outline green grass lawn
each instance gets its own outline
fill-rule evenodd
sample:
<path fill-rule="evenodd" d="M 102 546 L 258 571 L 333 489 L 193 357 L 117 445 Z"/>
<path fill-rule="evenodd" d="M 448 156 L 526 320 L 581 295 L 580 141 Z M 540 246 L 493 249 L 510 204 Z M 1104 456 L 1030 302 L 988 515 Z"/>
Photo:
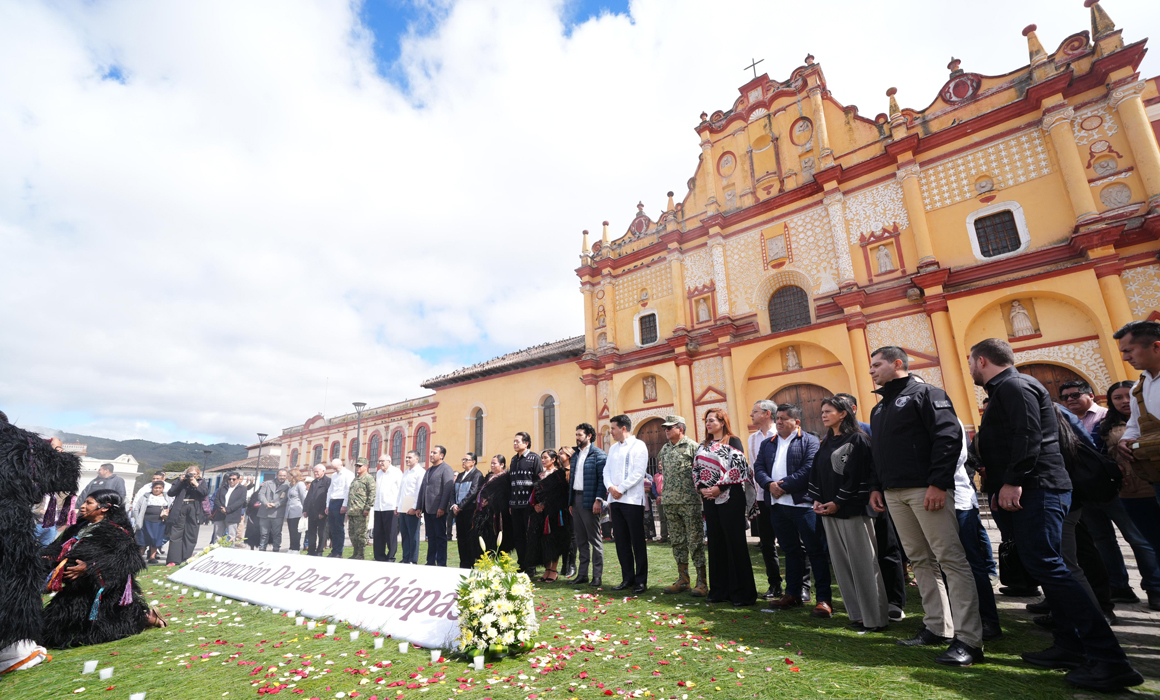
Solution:
<path fill-rule="evenodd" d="M 562 583 L 536 585 L 541 627 L 536 651 L 502 660 L 480 673 L 461 661 L 430 664 L 428 651 L 415 649 L 404 656 L 391 641 L 376 652 L 370 632 L 353 643 L 344 624 L 332 638 L 294 625 L 294 620 L 241 604 L 207 603 L 204 597 L 181 596 L 160 584 L 172 569 L 153 568 L 139 580 L 149 600 L 158 600 L 171 626 L 107 645 L 54 652 L 54 661 L 0 679 L 0 698 L 128 698 L 131 693 L 147 691 L 147 700 L 281 697 L 385 699 L 404 698 L 536 698 L 549 699 L 621 697 L 693 698 L 974 698 L 1004 700 L 1093 696 L 1072 691 L 1060 672 L 1035 670 L 1018 660 L 1020 652 L 1048 647 L 1051 639 L 1023 616 L 1004 615 L 1005 638 L 987 645 L 987 663 L 967 669 L 947 669 L 932 661 L 941 648 L 900 648 L 893 641 L 914 634 L 922 617 L 916 588 L 909 588 L 908 618 L 880 634 L 859 634 L 849 629 L 839 598 L 834 619 L 816 620 L 804 608 L 771 614 L 760 612 L 762 605 L 737 610 L 728 604 L 709 605 L 686 594 L 665 597 L 660 590 L 675 577 L 676 568 L 668 546 L 649 545 L 651 588 L 643 597 L 626 600 L 609 590 L 574 589 Z M 111 680 L 80 674 L 84 660 L 116 668 Z M 605 583 L 621 579 L 612 546 L 605 546 Z M 448 556 L 455 565 L 454 542 Z"/>

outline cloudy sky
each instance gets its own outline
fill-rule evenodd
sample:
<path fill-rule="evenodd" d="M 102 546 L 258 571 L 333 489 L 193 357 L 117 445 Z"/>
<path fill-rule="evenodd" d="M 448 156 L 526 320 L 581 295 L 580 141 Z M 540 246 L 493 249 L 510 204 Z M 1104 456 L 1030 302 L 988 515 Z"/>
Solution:
<path fill-rule="evenodd" d="M 871 117 L 886 108 L 885 88 L 898 86 L 901 105 L 923 109 L 945 81 L 952 52 L 968 71 L 1001 74 L 1028 62 L 1022 27 L 1034 21 L 1048 50 L 1089 23 L 1081 0 L 981 0 L 929 13 L 858 1 L 791 3 L 769 0 L 303 0 L 170 2 L 102 0 L 0 0 L 0 390 L 0 408 L 18 422 L 116 438 L 252 441 L 256 431 L 275 433 L 323 409 L 332 416 L 359 399 L 375 405 L 420 395 L 423 378 L 517 348 L 577 334 L 583 329 L 576 268 L 582 228 L 598 233 L 604 218 L 621 234 L 641 199 L 654 219 L 670 189 L 681 195 L 697 161 L 696 115 L 730 107 L 754 57 L 773 79 L 784 79 L 813 52 L 836 98 Z M 1132 42 L 1160 28 L 1155 0 L 1105 0 L 1104 7 Z M 1160 61 L 1149 56 L 1143 75 L 1160 73 Z"/>

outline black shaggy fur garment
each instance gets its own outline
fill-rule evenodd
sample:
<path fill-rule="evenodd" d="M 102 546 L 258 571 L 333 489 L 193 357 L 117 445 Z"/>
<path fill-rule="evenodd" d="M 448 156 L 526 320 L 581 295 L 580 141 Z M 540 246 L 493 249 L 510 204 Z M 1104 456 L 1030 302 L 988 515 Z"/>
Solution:
<path fill-rule="evenodd" d="M 127 532 L 129 524 L 122 511 L 96 524 L 89 535 L 79 540 L 67 553 L 68 567 L 77 561 L 84 561 L 88 568 L 83 575 L 72 581 L 64 581 L 63 587 L 43 610 L 44 625 L 40 641 L 45 647 L 57 649 L 110 642 L 139 633 L 149 626 L 146 617 L 148 609 L 133 575 L 145 567 L 133 537 Z M 47 576 L 58 564 L 57 559 L 65 543 L 89 525 L 86 520 L 68 528 L 50 545 L 43 550 L 42 576 Z M 127 581 L 131 581 L 132 600 L 126 605 L 121 604 Z M 103 585 L 96 620 L 90 620 L 92 605 Z"/>
<path fill-rule="evenodd" d="M 497 546 L 497 539 L 502 529 L 502 514 L 507 509 L 510 496 L 510 475 L 507 471 L 495 476 L 488 476 L 480 491 L 478 503 L 473 520 L 473 529 L 484 541 L 485 547 L 484 551 L 495 553 Z M 487 505 L 482 505 L 486 499 Z"/>
<path fill-rule="evenodd" d="M 43 437 L 0 420 L 0 534 L 0 575 L 4 576 L 0 590 L 0 649 L 23 639 L 40 640 L 42 625 L 42 609 L 41 590 L 43 583 L 35 526 L 38 520 L 31 510 L 47 493 L 76 493 L 80 472 L 80 462 L 77 455 L 56 451 Z"/>
<path fill-rule="evenodd" d="M 529 555 L 534 565 L 547 565 L 568 552 L 569 544 L 572 540 L 571 527 L 571 516 L 567 513 L 570 491 L 565 471 L 557 469 L 550 474 L 536 482 L 533 491 L 533 504 L 541 504 L 545 506 L 542 512 L 536 512 L 534 507 L 530 509 L 528 540 Z"/>

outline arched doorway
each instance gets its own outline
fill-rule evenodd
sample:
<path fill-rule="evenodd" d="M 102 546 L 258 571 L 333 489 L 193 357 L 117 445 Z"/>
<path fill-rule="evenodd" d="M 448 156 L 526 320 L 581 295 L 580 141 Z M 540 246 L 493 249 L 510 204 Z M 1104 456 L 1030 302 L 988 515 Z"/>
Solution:
<path fill-rule="evenodd" d="M 1018 371 L 1036 378 L 1048 391 L 1053 401 L 1059 402 L 1059 386 L 1069 381 L 1086 381 L 1082 377 L 1072 370 L 1062 366 L 1044 363 L 1034 363 L 1017 367 Z M 1102 388 L 1093 387 L 1098 396 Z"/>
<path fill-rule="evenodd" d="M 645 443 L 648 450 L 648 474 L 655 474 L 657 469 L 657 459 L 660 451 L 667 439 L 661 418 L 654 418 L 647 421 L 637 428 L 636 437 Z"/>
<path fill-rule="evenodd" d="M 778 404 L 788 403 L 796 405 L 802 409 L 802 418 L 801 425 L 803 429 L 820 436 L 825 430 L 820 417 L 822 399 L 833 395 L 833 393 L 821 386 L 810 384 L 796 384 L 784 387 L 771 396 L 771 400 Z"/>

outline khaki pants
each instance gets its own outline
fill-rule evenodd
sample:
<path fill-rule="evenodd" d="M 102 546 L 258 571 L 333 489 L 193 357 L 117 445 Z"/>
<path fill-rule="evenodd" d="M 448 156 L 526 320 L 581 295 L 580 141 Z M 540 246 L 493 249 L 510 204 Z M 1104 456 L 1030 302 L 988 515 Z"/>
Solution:
<path fill-rule="evenodd" d="M 925 613 L 924 623 L 931 632 L 946 637 L 955 637 L 971 647 L 982 648 L 982 626 L 979 611 L 978 595 L 970 568 L 958 534 L 958 522 L 954 510 L 953 489 L 946 490 L 946 505 L 938 511 L 925 511 L 924 506 L 926 487 L 889 489 L 885 491 L 885 499 L 906 555 L 910 560 L 920 592 Z"/>

